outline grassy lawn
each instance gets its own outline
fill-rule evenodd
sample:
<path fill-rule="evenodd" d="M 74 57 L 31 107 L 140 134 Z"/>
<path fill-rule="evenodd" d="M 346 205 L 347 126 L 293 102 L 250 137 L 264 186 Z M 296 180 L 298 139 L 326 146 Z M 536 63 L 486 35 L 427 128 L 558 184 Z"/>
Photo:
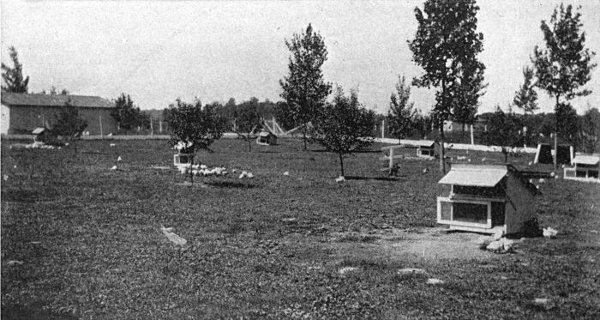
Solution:
<path fill-rule="evenodd" d="M 337 156 L 317 150 L 301 151 L 301 141 L 282 139 L 277 147 L 254 146 L 250 153 L 244 141 L 226 138 L 214 144 L 214 152 L 200 154 L 203 164 L 252 171 L 255 179 L 239 179 L 235 173 L 224 177 L 197 178 L 198 186 L 183 186 L 184 177 L 173 170 L 157 170 L 151 166 L 172 166 L 172 152 L 164 141 L 80 141 L 76 154 L 70 147 L 59 150 L 9 149 L 10 141 L 2 141 L 2 318 L 65 319 L 255 319 L 598 319 L 600 311 L 600 185 L 556 179 L 542 184 L 535 204 L 541 226 L 550 226 L 560 231 L 557 239 L 534 238 L 520 241 L 515 254 L 495 254 L 479 250 L 470 234 L 445 234 L 435 224 L 437 195 L 443 195 L 437 161 L 403 160 L 399 178 L 387 178 L 379 152 L 364 152 L 346 160 L 347 181 L 338 185 L 334 180 L 339 174 Z M 161 223 L 189 241 L 184 250 L 179 250 L 160 232 Z M 473 163 L 503 160 L 503 154 L 469 153 Z M 398 274 L 400 268 L 423 268 L 426 274 Z M 534 155 L 509 159 L 524 168 Z M 427 278 L 443 279 L 444 284 L 427 285 Z M 437 245 L 414 250 L 416 242 Z M 544 306 L 533 303 L 536 298 L 550 299 Z M 464 151 L 450 151 L 450 156 L 467 155 Z M 446 252 L 446 243 L 456 250 Z"/>

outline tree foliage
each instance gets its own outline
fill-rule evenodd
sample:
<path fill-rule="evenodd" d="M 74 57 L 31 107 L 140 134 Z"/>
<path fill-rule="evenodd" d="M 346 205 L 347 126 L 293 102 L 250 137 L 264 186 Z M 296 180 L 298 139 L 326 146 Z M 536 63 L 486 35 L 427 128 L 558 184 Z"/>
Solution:
<path fill-rule="evenodd" d="M 508 150 L 509 147 L 523 146 L 522 123 L 518 117 L 513 112 L 505 113 L 498 105 L 495 112 L 488 118 L 488 129 L 484 134 L 483 138 L 485 143 L 489 145 L 501 146 L 505 157 L 505 161 L 507 160 Z"/>
<path fill-rule="evenodd" d="M 483 80 L 484 65 L 477 59 L 477 55 L 483 50 L 483 34 L 477 31 L 477 20 L 476 15 L 479 9 L 474 0 L 459 0 L 455 1 L 439 0 L 426 0 L 423 9 L 415 8 L 415 15 L 418 22 L 418 27 L 414 39 L 409 42 L 409 47 L 413 53 L 413 61 L 424 69 L 424 74 L 419 78 L 414 79 L 414 84 L 420 87 L 437 88 L 436 97 L 436 103 L 432 111 L 432 116 L 440 129 L 441 141 L 443 147 L 444 136 L 443 125 L 439 125 L 450 118 L 463 123 L 473 123 L 477 109 L 479 99 L 483 94 L 484 85 Z M 440 167 L 445 172 L 444 149 L 442 146 L 442 152 L 440 159 Z"/>
<path fill-rule="evenodd" d="M 149 123 L 149 119 L 147 115 L 141 112 L 139 107 L 135 106 L 130 96 L 123 93 L 115 101 L 115 109 L 111 112 L 111 116 L 116 120 L 118 124 L 120 129 L 130 130 L 139 127 L 146 127 Z"/>
<path fill-rule="evenodd" d="M 238 106 L 235 111 L 235 126 L 237 135 L 248 143 L 248 151 L 251 151 L 252 142 L 257 138 L 257 132 L 262 128 L 261 118 L 258 112 L 258 108 L 259 100 L 254 97 Z"/>
<path fill-rule="evenodd" d="M 396 93 L 392 93 L 390 99 L 390 110 L 388 111 L 389 127 L 391 135 L 399 139 L 405 138 L 411 135 L 415 127 L 415 119 L 417 112 L 413 107 L 415 102 L 409 102 L 410 94 L 410 85 L 406 84 L 405 77 L 401 75 L 396 86 Z"/>
<path fill-rule="evenodd" d="M 534 77 L 534 69 L 526 65 L 523 70 L 523 74 L 524 82 L 520 87 L 515 93 L 513 100 L 513 104 L 520 109 L 527 113 L 532 114 L 535 110 L 539 109 L 537 102 L 537 92 L 533 89 L 535 88 Z"/>
<path fill-rule="evenodd" d="M 581 137 L 580 139 L 584 152 L 591 153 L 600 151 L 600 113 L 597 108 L 588 108 L 585 113 L 581 118 L 580 133 Z"/>
<path fill-rule="evenodd" d="M 306 149 L 308 123 L 314 120 L 315 116 L 322 107 L 331 91 L 331 84 L 324 81 L 321 67 L 327 59 L 327 50 L 323 39 L 318 32 L 314 32 L 310 23 L 305 32 L 301 34 L 294 34 L 293 38 L 289 41 L 285 41 L 286 45 L 292 54 L 289 60 L 289 74 L 279 81 L 283 91 L 280 95 L 286 102 L 293 118 L 295 123 L 304 125 L 303 131 L 304 149 Z"/>
<path fill-rule="evenodd" d="M 556 131 L 558 135 L 570 143 L 577 145 L 579 136 L 578 134 L 579 130 L 579 123 L 576 111 L 570 104 L 565 102 L 561 102 L 555 109 L 556 127 Z"/>
<path fill-rule="evenodd" d="M 80 116 L 77 108 L 72 105 L 70 101 L 68 101 L 61 109 L 59 113 L 55 115 L 55 120 L 50 131 L 53 136 L 60 136 L 67 140 L 71 140 L 79 138 L 87 126 L 87 121 Z"/>
<path fill-rule="evenodd" d="M 535 69 L 535 74 L 538 79 L 537 86 L 546 91 L 552 96 L 556 98 L 556 107 L 560 103 L 559 98 L 564 97 L 567 101 L 577 96 L 589 95 L 591 90 L 578 90 L 591 79 L 591 71 L 596 65 L 591 62 L 592 57 L 596 54 L 585 47 L 585 33 L 581 30 L 583 26 L 580 21 L 581 13 L 574 11 L 571 4 L 565 8 L 562 4 L 553 11 L 549 24 L 544 20 L 540 23 L 544 35 L 545 49 L 535 47 L 532 59 Z"/>
<path fill-rule="evenodd" d="M 340 163 L 341 176 L 344 176 L 344 165 L 343 161 L 345 157 L 358 151 L 364 150 L 373 143 L 372 132 L 375 122 L 375 116 L 374 112 L 366 109 L 359 103 L 357 93 L 352 91 L 349 97 L 345 96 L 342 88 L 338 86 L 332 103 L 327 103 L 313 123 L 313 127 L 311 131 L 311 140 L 325 147 L 325 149 L 338 155 Z"/>
<path fill-rule="evenodd" d="M 3 63 L 1 65 L 2 73 L 2 77 L 4 81 L 4 85 L 1 86 L 2 91 L 18 93 L 27 93 L 28 89 L 29 75 L 24 79 L 22 72 L 22 65 L 18 59 L 18 54 L 14 46 L 9 47 L 9 54 L 13 64 L 12 68 L 8 66 Z"/>

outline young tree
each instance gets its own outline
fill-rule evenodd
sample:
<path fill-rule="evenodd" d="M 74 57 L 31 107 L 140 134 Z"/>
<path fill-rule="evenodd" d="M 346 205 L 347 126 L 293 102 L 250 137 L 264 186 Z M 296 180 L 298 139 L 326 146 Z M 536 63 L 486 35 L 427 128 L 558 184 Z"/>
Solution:
<path fill-rule="evenodd" d="M 341 176 L 344 176 L 344 158 L 358 151 L 364 150 L 373 143 L 372 130 L 375 124 L 375 116 L 374 112 L 366 109 L 359 103 L 357 93 L 352 91 L 349 97 L 345 96 L 341 87 L 338 87 L 332 103 L 327 103 L 322 110 L 319 117 L 315 118 L 313 127 L 311 133 L 311 139 L 325 147 L 327 151 L 337 153 L 340 164 Z"/>
<path fill-rule="evenodd" d="M 244 102 L 237 107 L 235 114 L 236 132 L 238 136 L 244 140 L 248 143 L 248 151 L 251 152 L 251 146 L 253 141 L 258 137 L 257 134 L 258 130 L 262 127 L 261 118 L 258 112 L 258 105 L 259 103 L 257 98 L 253 97 L 248 101 Z"/>
<path fill-rule="evenodd" d="M 522 140 L 521 133 L 522 124 L 513 112 L 505 113 L 498 105 L 495 112 L 488 118 L 488 123 L 487 125 L 488 129 L 484 134 L 483 139 L 487 145 L 502 146 L 502 152 L 505 157 L 505 163 L 507 159 L 509 147 L 514 147 L 519 146 Z"/>
<path fill-rule="evenodd" d="M 283 90 L 281 96 L 287 103 L 295 122 L 304 126 L 302 130 L 305 150 L 307 149 L 307 137 L 308 123 L 315 119 L 315 115 L 324 104 L 327 97 L 331 91 L 331 84 L 324 82 L 323 76 L 321 68 L 323 64 L 327 59 L 327 50 L 323 39 L 319 33 L 314 32 L 310 23 L 304 34 L 294 34 L 292 40 L 285 42 L 292 55 L 289 59 L 289 73 L 284 79 L 280 80 L 280 84 Z"/>
<path fill-rule="evenodd" d="M 398 83 L 396 85 L 396 93 L 392 93 L 390 99 L 390 109 L 388 112 L 389 128 L 392 135 L 397 138 L 400 139 L 407 137 L 413 132 L 415 124 L 415 119 L 417 111 L 413 109 L 414 102 L 409 103 L 408 101 L 410 97 L 410 86 L 405 83 L 405 77 L 403 76 L 399 77 Z"/>
<path fill-rule="evenodd" d="M 137 106 L 135 106 L 130 96 L 123 93 L 115 100 L 115 109 L 111 112 L 111 116 L 116 120 L 120 129 L 130 130 L 137 127 L 145 125 L 143 123 L 149 121 Z"/>
<path fill-rule="evenodd" d="M 526 65 L 523 70 L 523 74 L 524 82 L 520 87 L 515 93 L 513 100 L 513 104 L 520 109 L 524 111 L 525 114 L 532 114 L 535 110 L 539 109 L 537 102 L 537 93 L 534 89 L 535 85 L 534 80 L 534 69 Z"/>
<path fill-rule="evenodd" d="M 208 105 L 203 108 L 199 100 L 189 104 L 177 99 L 176 104 L 169 107 L 168 116 L 168 125 L 171 130 L 171 144 L 175 145 L 181 142 L 186 146 L 185 153 L 189 153 L 191 158 L 191 164 L 193 164 L 195 155 L 197 151 L 202 150 L 213 151 L 208 147 L 216 140 L 221 138 L 227 125 L 226 119 L 218 115 L 213 105 Z M 191 182 L 193 185 L 193 175 L 190 169 L 190 176 Z"/>
<path fill-rule="evenodd" d="M 420 87 L 434 87 L 438 89 L 436 93 L 436 103 L 433 109 L 432 114 L 440 131 L 441 144 L 440 169 L 445 172 L 443 121 L 453 117 L 457 121 L 468 123 L 473 121 L 479 98 L 483 93 L 484 86 L 483 79 L 484 66 L 477 58 L 477 54 L 483 50 L 483 34 L 476 31 L 477 27 L 477 21 L 476 14 L 479 9 L 474 0 L 459 0 L 455 1 L 439 0 L 426 0 L 423 9 L 415 8 L 415 15 L 418 22 L 418 27 L 414 39 L 409 42 L 409 47 L 413 53 L 413 60 L 424 69 L 425 73 L 419 78 L 414 79 L 413 83 Z"/>
<path fill-rule="evenodd" d="M 573 97 L 589 95 L 591 91 L 586 89 L 580 90 L 591 78 L 591 71 L 596 65 L 591 62 L 592 57 L 596 54 L 585 47 L 585 32 L 582 31 L 581 14 L 574 11 L 570 4 L 565 8 L 561 3 L 552 14 L 549 24 L 542 20 L 541 25 L 545 40 L 546 48 L 542 49 L 536 46 L 534 50 L 534 56 L 531 58 L 535 68 L 535 74 L 538 80 L 536 86 L 546 91 L 550 96 L 555 98 L 556 130 L 560 136 L 567 138 L 571 132 L 564 131 L 567 127 L 560 123 L 562 119 L 557 114 L 570 114 L 574 112 L 568 103 Z"/>
<path fill-rule="evenodd" d="M 8 66 L 1 62 L 2 75 L 5 85 L 1 86 L 2 91 L 18 93 L 28 93 L 28 88 L 29 76 L 23 79 L 22 69 L 22 65 L 18 59 L 18 54 L 14 46 L 9 47 L 10 57 L 13 63 L 13 67 L 12 68 Z"/>
<path fill-rule="evenodd" d="M 50 131 L 50 135 L 54 137 L 60 137 L 64 140 L 72 142 L 79 139 L 82 133 L 88 125 L 86 120 L 80 117 L 78 109 L 68 100 L 57 115 L 55 115 L 55 120 Z M 77 150 L 76 145 L 74 145 L 75 153 Z"/>

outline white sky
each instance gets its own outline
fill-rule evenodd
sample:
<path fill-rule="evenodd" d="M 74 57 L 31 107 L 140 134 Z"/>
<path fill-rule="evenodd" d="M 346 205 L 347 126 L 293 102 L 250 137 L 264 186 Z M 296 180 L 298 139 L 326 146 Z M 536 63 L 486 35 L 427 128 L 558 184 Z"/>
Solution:
<path fill-rule="evenodd" d="M 342 86 L 347 90 L 358 87 L 360 100 L 368 107 L 385 113 L 399 73 L 411 78 L 420 74 L 422 70 L 413 63 L 407 40 L 413 39 L 417 24 L 413 13 L 416 6 L 422 7 L 423 0 L 373 1 L 203 1 L 1 1 L 2 61 L 7 63 L 9 46 L 14 45 L 17 49 L 24 73 L 30 77 L 29 91 L 36 92 L 56 86 L 60 90 L 66 87 L 72 94 L 97 95 L 114 100 L 122 91 L 131 95 L 135 103 L 143 109 L 164 109 L 178 97 L 188 101 L 198 96 L 205 104 L 214 101 L 226 102 L 232 96 L 239 102 L 254 96 L 260 99 L 280 100 L 279 80 L 286 74 L 289 53 L 283 41 L 305 29 L 309 22 L 324 38 L 330 56 L 323 69 L 326 80 Z M 561 1 L 527 0 L 494 1 L 479 1 L 479 30 L 484 33 L 484 50 L 479 56 L 486 66 L 485 78 L 489 85 L 479 108 L 480 112 L 492 111 L 497 103 L 505 108 L 522 82 L 522 67 L 527 64 L 536 44 L 544 44 L 539 21 L 549 19 L 554 7 Z M 582 20 L 587 37 L 586 47 L 598 53 L 593 61 L 600 62 L 600 0 L 564 2 L 582 6 Z M 600 108 L 600 67 L 597 67 L 586 87 L 594 91 L 592 95 L 574 100 L 573 104 L 580 114 L 589 105 Z M 412 99 L 420 110 L 429 111 L 434 101 L 434 91 L 413 88 Z M 539 92 L 541 111 L 553 111 L 553 103 L 544 92 Z"/>

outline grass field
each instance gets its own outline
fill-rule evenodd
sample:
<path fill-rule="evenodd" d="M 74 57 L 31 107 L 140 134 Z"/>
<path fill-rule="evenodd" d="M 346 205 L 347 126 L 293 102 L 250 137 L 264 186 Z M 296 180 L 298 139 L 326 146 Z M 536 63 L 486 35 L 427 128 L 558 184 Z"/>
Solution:
<path fill-rule="evenodd" d="M 70 147 L 59 150 L 9 149 L 10 141 L 2 141 L 2 319 L 259 319 L 598 319 L 600 315 L 600 185 L 556 179 L 542 184 L 535 204 L 541 226 L 550 226 L 560 231 L 557 239 L 533 238 L 520 241 L 514 254 L 495 254 L 478 249 L 471 234 L 446 234 L 435 224 L 436 197 L 445 191 L 436 182 L 441 178 L 436 161 L 404 160 L 399 178 L 388 178 L 376 151 L 357 154 L 346 162 L 347 181 L 339 184 L 333 180 L 340 174 L 336 155 L 316 150 L 302 151 L 300 141 L 283 139 L 273 147 L 256 146 L 248 153 L 245 142 L 234 139 L 224 139 L 215 143 L 214 152 L 199 155 L 204 164 L 252 171 L 255 179 L 239 179 L 235 176 L 198 178 L 194 187 L 181 185 L 185 178 L 171 170 L 158 170 L 150 167 L 172 165 L 172 152 L 165 141 L 110 141 L 87 141 L 79 143 L 76 154 Z M 175 232 L 189 241 L 184 250 L 179 250 L 160 232 L 160 224 L 175 228 Z M 502 154 L 470 153 L 473 163 L 503 159 Z M 423 268 L 427 274 L 398 274 L 400 268 Z M 532 156 L 509 159 L 524 168 Z M 444 284 L 428 285 L 427 278 L 443 279 Z M 549 299 L 545 305 L 534 304 L 536 297 Z M 450 151 L 450 155 L 462 155 L 466 152 Z"/>

